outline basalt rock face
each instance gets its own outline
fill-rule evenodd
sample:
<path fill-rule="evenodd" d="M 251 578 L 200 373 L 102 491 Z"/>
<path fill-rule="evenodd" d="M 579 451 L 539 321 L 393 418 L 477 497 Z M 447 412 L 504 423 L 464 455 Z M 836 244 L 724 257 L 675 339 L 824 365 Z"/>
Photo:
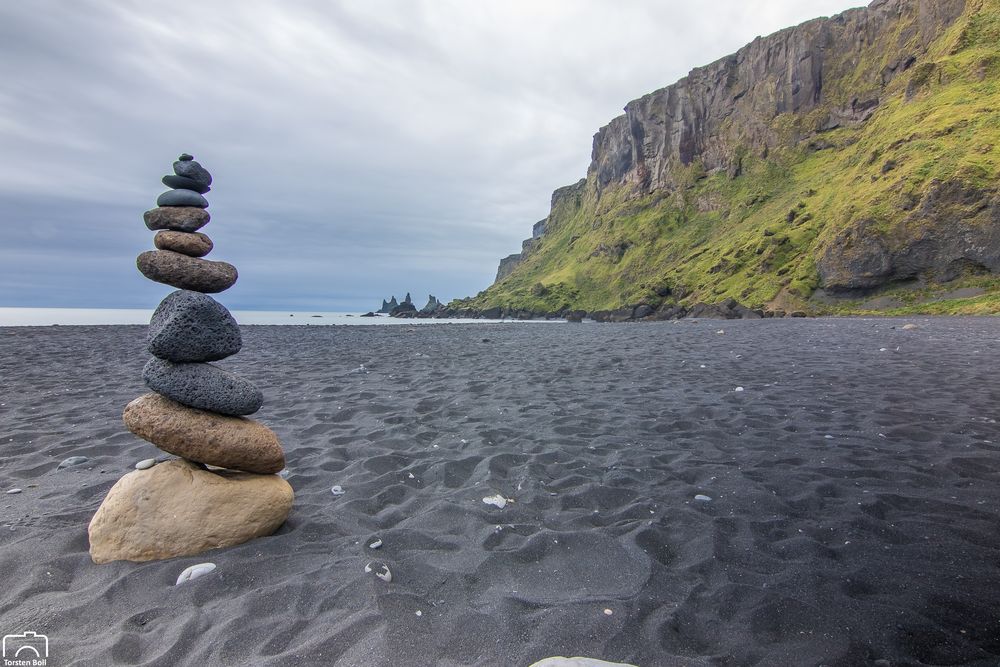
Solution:
<path fill-rule="evenodd" d="M 933 184 L 917 209 L 896 225 L 883 229 L 870 219 L 859 220 L 842 231 L 826 247 L 817 262 L 822 287 L 832 293 L 865 292 L 886 283 L 922 278 L 928 281 L 947 282 L 969 272 L 1000 273 L 1000 195 L 972 188 L 955 181 Z"/>
<path fill-rule="evenodd" d="M 548 216 L 534 225 L 520 252 L 501 259 L 494 284 L 476 296 L 448 304 L 452 309 L 480 312 L 497 307 L 510 312 L 614 311 L 630 304 L 693 306 L 730 299 L 760 312 L 861 312 L 861 303 L 832 307 L 826 296 L 842 302 L 903 288 L 912 280 L 946 295 L 949 280 L 978 281 L 988 290 L 1000 289 L 1000 223 L 996 214 L 1000 185 L 1000 4 L 997 0 L 875 0 L 870 5 L 759 37 L 731 55 L 693 71 L 675 83 L 628 103 L 622 114 L 595 133 L 586 179 L 554 191 Z"/>
<path fill-rule="evenodd" d="M 675 167 L 699 161 L 705 170 L 719 169 L 738 174 L 745 152 L 761 154 L 778 147 L 795 144 L 810 133 L 865 122 L 879 106 L 885 86 L 895 77 L 911 67 L 931 41 L 962 14 L 966 0 L 878 0 L 866 8 L 849 10 L 833 18 L 821 18 L 757 39 L 730 56 L 694 70 L 678 82 L 629 103 L 622 114 L 595 134 L 590 170 L 599 191 L 616 184 L 627 184 L 641 192 L 676 189 Z M 819 110 L 811 125 L 782 132 L 770 122 L 784 113 L 804 115 Z M 871 49 L 893 55 L 887 63 L 872 57 L 869 68 L 858 71 L 858 56 Z M 915 18 L 901 34 L 893 31 L 903 18 Z"/>
<path fill-rule="evenodd" d="M 520 264 L 522 257 L 521 253 L 514 253 L 500 260 L 496 277 L 495 282 L 499 282 L 512 273 L 518 264 Z"/>

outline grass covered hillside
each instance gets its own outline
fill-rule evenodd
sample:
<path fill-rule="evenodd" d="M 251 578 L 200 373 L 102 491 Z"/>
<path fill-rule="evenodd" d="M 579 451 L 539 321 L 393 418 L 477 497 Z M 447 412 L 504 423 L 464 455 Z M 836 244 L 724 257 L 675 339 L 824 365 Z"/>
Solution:
<path fill-rule="evenodd" d="M 815 313 L 1000 313 L 1000 0 L 969 0 L 929 38 L 916 30 L 919 8 L 887 21 L 882 35 L 826 57 L 823 82 L 811 100 L 783 111 L 779 98 L 773 114 L 721 122 L 711 148 L 681 149 L 677 157 L 665 156 L 651 177 L 648 160 L 616 179 L 601 176 L 599 146 L 586 180 L 558 192 L 543 235 L 530 243 L 513 272 L 477 296 L 451 305 L 482 310 L 496 306 L 540 312 L 613 309 L 629 304 L 714 303 L 730 297 L 750 308 L 800 310 Z M 877 102 L 868 104 L 858 90 L 870 93 Z M 858 105 L 872 106 L 859 116 Z"/>

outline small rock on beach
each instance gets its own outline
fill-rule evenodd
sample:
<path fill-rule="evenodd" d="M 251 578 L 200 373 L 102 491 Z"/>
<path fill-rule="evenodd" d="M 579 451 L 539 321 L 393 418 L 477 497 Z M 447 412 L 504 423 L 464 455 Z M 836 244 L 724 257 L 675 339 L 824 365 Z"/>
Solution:
<path fill-rule="evenodd" d="M 192 580 L 216 570 L 216 564 L 209 562 L 190 566 L 181 572 L 174 585 L 179 585 Z"/>
<path fill-rule="evenodd" d="M 64 469 L 70 467 L 77 466 L 88 462 L 89 458 L 85 456 L 73 456 L 65 459 L 58 465 L 57 469 Z"/>

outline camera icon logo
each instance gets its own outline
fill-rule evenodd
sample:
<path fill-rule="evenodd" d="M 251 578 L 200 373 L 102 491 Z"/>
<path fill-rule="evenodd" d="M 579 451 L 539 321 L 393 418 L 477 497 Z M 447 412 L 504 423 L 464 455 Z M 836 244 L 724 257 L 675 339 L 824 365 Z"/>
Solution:
<path fill-rule="evenodd" d="M 49 649 L 48 636 L 30 631 L 23 632 L 25 633 L 5 635 L 2 640 L 2 657 L 6 659 L 19 659 L 28 661 L 32 659 L 47 658 Z"/>

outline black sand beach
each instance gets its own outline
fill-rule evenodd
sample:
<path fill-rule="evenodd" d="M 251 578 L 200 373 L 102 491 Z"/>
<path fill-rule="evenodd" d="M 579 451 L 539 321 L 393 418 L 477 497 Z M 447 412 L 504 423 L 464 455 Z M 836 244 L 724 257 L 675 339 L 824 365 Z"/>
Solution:
<path fill-rule="evenodd" d="M 233 548 L 170 561 L 93 565 L 87 552 L 87 524 L 109 487 L 138 461 L 160 453 L 123 427 L 121 411 L 143 388 L 144 327 L 0 328 L 0 633 L 33 631 L 50 637 L 50 665 L 478 665 L 523 667 L 550 655 L 581 655 L 642 665 L 998 665 L 1000 650 L 1000 319 L 683 321 L 630 325 L 517 324 L 378 327 L 247 327 L 243 353 L 220 364 L 254 380 L 266 393 L 259 417 L 282 437 L 296 499 L 289 521 L 275 535 Z M 183 568 L 209 560 L 219 569 L 181 587 L 173 584 Z M 363 571 L 373 557 L 388 562 L 394 578 L 388 584 Z M 482 502 L 494 493 L 513 500 L 502 509 Z M 70 455 L 90 458 L 80 466 L 56 469 Z"/>

